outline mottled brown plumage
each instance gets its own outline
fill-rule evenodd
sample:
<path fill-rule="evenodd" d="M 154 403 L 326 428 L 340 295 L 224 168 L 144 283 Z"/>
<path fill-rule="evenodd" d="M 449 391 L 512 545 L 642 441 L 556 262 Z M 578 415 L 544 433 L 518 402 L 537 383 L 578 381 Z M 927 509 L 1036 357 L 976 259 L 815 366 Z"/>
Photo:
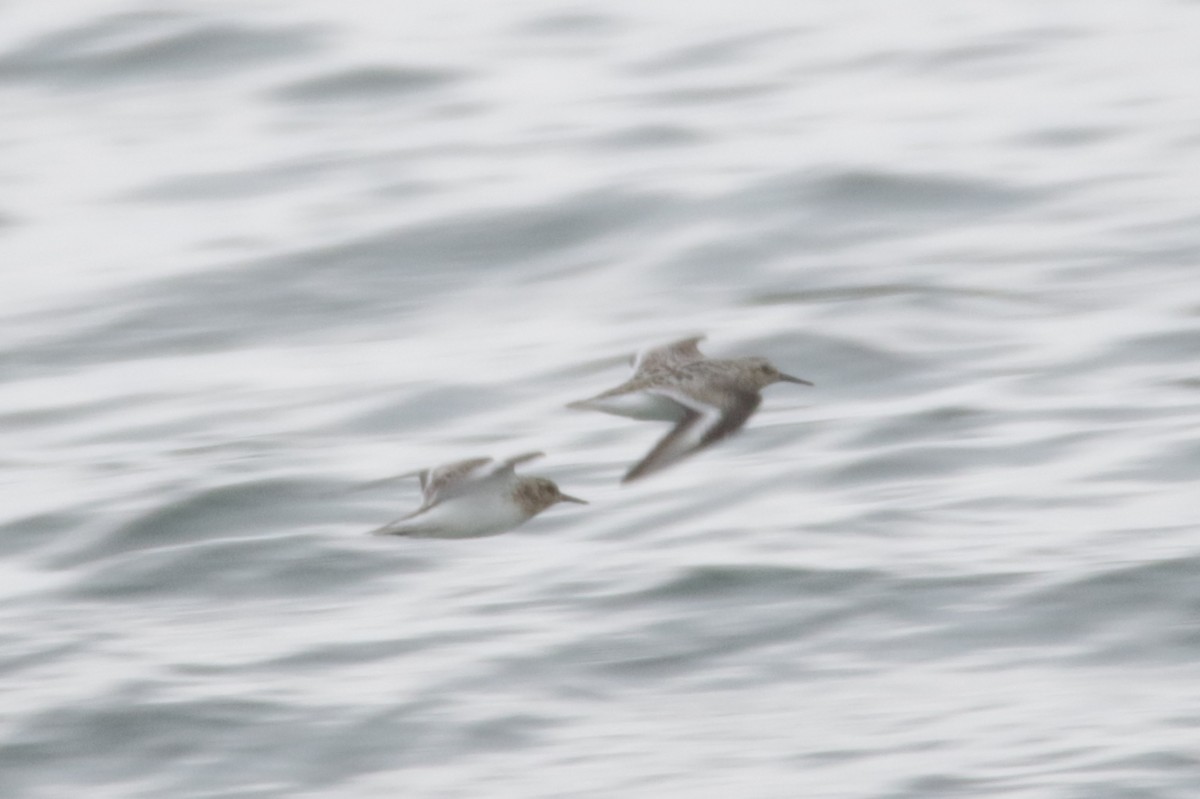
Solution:
<path fill-rule="evenodd" d="M 781 373 L 764 358 L 707 359 L 696 346 L 702 337 L 693 337 L 646 350 L 634 360 L 634 375 L 624 383 L 587 400 L 571 403 L 568 407 L 597 410 L 638 419 L 672 421 L 674 426 L 645 457 L 628 471 L 622 482 L 627 482 L 661 469 L 720 440 L 741 427 L 761 402 L 760 390 L 778 381 L 812 385 L 809 381 Z"/>

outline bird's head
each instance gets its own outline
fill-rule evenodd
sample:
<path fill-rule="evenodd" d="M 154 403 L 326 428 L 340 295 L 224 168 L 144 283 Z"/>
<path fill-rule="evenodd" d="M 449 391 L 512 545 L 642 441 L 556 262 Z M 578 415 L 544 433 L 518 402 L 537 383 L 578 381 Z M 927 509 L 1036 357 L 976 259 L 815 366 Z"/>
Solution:
<path fill-rule="evenodd" d="M 782 373 L 765 358 L 759 357 L 751 357 L 745 359 L 749 376 L 762 388 L 778 382 L 787 382 L 811 386 L 814 384 L 807 380 Z"/>
<path fill-rule="evenodd" d="M 590 504 L 585 500 L 564 494 L 552 480 L 539 477 L 529 477 L 522 480 L 521 491 L 523 497 L 533 509 L 535 514 L 555 504 L 562 502 L 569 502 L 581 504 Z"/>

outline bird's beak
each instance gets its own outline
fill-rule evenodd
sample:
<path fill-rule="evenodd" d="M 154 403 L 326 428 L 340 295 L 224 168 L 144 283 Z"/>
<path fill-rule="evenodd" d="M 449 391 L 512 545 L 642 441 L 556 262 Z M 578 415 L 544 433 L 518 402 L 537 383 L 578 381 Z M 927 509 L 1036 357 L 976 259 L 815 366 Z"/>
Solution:
<path fill-rule="evenodd" d="M 564 494 L 560 494 L 559 499 L 561 501 L 571 502 L 581 504 L 590 504 L 585 500 L 568 495 Z"/>
<path fill-rule="evenodd" d="M 804 379 L 780 373 L 779 380 L 784 382 L 788 382 L 810 386 L 814 385 L 812 382 Z"/>

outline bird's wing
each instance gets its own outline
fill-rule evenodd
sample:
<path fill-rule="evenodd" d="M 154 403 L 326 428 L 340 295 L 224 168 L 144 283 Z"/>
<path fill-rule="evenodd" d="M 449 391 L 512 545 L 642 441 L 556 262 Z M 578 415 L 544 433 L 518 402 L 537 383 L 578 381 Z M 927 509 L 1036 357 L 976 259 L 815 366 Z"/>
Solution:
<path fill-rule="evenodd" d="M 705 337 L 700 335 L 642 350 L 634 359 L 632 364 L 635 374 L 639 374 L 649 370 L 653 370 L 663 367 L 676 366 L 698 360 L 703 359 L 703 354 L 698 350 L 698 345 Z"/>
<path fill-rule="evenodd" d="M 488 465 L 473 473 L 469 482 L 469 491 L 473 492 L 490 491 L 505 492 L 511 490 L 519 480 L 514 468 L 520 464 L 537 458 L 544 457 L 544 452 L 534 451 L 520 454 Z M 468 488 L 466 483 L 463 488 Z"/>
<path fill-rule="evenodd" d="M 517 455 L 509 458 L 502 462 L 502 468 L 510 469 L 522 463 L 539 458 L 544 457 L 546 453 L 539 451 L 534 451 Z"/>
<path fill-rule="evenodd" d="M 474 483 L 488 475 L 487 465 L 493 463 L 493 459 L 489 457 L 481 457 L 454 462 L 422 471 L 419 476 L 424 500 L 421 510 L 427 509 L 448 497 L 461 493 L 467 486 Z"/>
<path fill-rule="evenodd" d="M 466 493 L 487 490 L 482 484 L 497 481 L 516 481 L 514 466 L 544 456 L 541 451 L 523 453 L 498 462 L 489 457 L 470 459 L 440 466 L 429 472 L 422 480 L 424 503 L 422 507 L 426 509 L 446 499 Z"/>
<path fill-rule="evenodd" d="M 657 393 L 679 404 L 684 410 L 684 415 L 647 455 L 627 472 L 621 482 L 628 482 L 662 469 L 734 432 L 742 426 L 762 401 L 758 393 L 728 389 L 714 394 L 716 400 L 712 403 L 701 402 L 683 393 L 664 389 L 655 389 Z"/>

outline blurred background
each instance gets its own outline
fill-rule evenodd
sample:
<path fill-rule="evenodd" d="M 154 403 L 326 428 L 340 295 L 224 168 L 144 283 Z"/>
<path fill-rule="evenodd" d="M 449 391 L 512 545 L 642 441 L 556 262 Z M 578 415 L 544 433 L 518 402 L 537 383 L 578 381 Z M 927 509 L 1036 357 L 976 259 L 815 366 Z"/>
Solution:
<path fill-rule="evenodd" d="M 835 2 L 256 2 L 17 1 L 0 5 L 0 718 L 0 795 L 7 797 L 780 797 L 1171 799 L 1198 795 L 1200 711 L 1200 273 L 1199 4 L 1180 0 L 1081 3 L 846 0 Z M 634 350 L 698 332 L 709 355 L 763 355 L 817 388 L 773 387 L 742 434 L 645 482 L 619 488 L 617 479 L 661 434 L 661 426 L 562 408 L 623 380 Z M 364 533 L 418 505 L 416 483 L 362 484 L 446 460 L 546 450 L 529 468 L 593 504 L 554 508 L 511 534 L 469 541 L 379 540 Z"/>

